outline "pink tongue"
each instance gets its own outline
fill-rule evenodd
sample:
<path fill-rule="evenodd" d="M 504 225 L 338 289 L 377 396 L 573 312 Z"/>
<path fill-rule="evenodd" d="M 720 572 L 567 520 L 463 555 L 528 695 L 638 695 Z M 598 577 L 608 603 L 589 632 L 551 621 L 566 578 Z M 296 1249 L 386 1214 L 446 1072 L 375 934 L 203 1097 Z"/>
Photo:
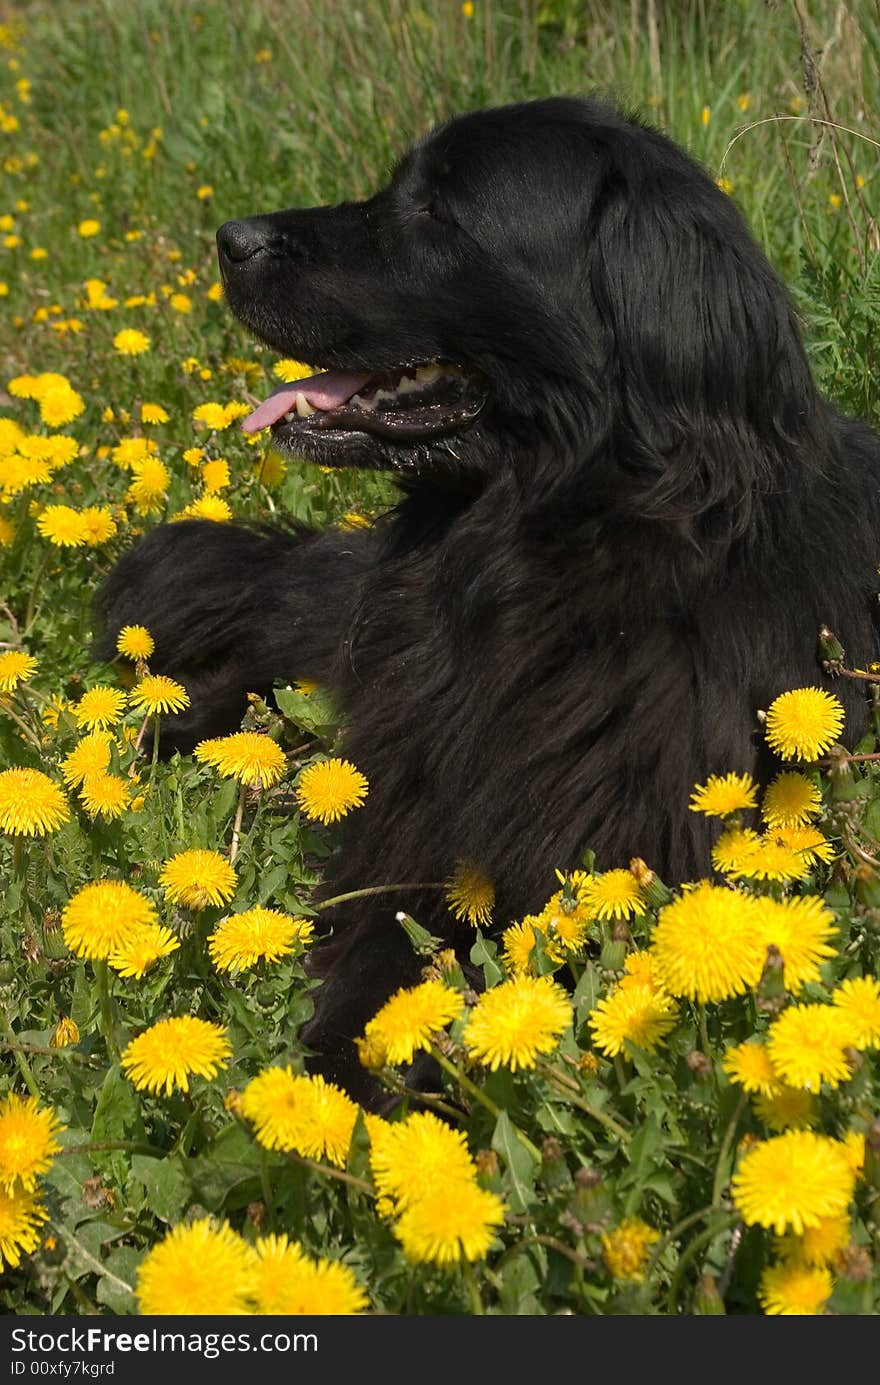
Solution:
<path fill-rule="evenodd" d="M 371 374 L 342 371 L 328 371 L 280 386 L 253 412 L 242 421 L 242 429 L 247 433 L 254 433 L 275 423 L 295 406 L 296 394 L 302 392 L 309 403 L 316 409 L 324 410 L 338 407 L 347 402 L 371 378 Z"/>

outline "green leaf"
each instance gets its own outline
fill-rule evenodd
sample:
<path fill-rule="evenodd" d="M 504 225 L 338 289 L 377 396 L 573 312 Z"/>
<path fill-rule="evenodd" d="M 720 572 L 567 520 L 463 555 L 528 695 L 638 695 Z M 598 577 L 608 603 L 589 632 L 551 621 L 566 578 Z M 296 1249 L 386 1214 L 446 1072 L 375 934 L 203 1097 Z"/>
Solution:
<path fill-rule="evenodd" d="M 507 1172 L 507 1202 L 514 1213 L 523 1214 L 535 1200 L 534 1181 L 537 1165 L 531 1153 L 523 1143 L 519 1133 L 511 1121 L 507 1112 L 502 1110 L 497 1120 L 490 1147 L 504 1160 Z"/>
<path fill-rule="evenodd" d="M 335 737 L 340 720 L 340 714 L 330 694 L 325 689 L 317 689 L 306 694 L 291 688 L 276 688 L 274 692 L 275 701 L 283 716 L 294 723 L 303 732 L 314 735 L 329 745 Z"/>
<path fill-rule="evenodd" d="M 470 960 L 476 966 L 482 967 L 485 981 L 485 985 L 487 989 L 499 983 L 503 978 L 503 972 L 496 960 L 498 949 L 497 944 L 484 937 L 481 931 L 477 928 L 477 938 L 470 951 Z"/>
<path fill-rule="evenodd" d="M 131 1178 L 144 1186 L 148 1205 L 158 1218 L 167 1223 L 176 1222 L 186 1204 L 190 1193 L 190 1182 L 179 1157 L 172 1155 L 156 1158 L 136 1154 L 131 1157 Z"/>
<path fill-rule="evenodd" d="M 104 1264 L 104 1271 L 97 1285 L 96 1298 L 118 1315 L 132 1315 L 138 1312 L 134 1290 L 136 1280 L 137 1268 L 145 1253 L 129 1246 L 115 1248 L 108 1256 Z"/>

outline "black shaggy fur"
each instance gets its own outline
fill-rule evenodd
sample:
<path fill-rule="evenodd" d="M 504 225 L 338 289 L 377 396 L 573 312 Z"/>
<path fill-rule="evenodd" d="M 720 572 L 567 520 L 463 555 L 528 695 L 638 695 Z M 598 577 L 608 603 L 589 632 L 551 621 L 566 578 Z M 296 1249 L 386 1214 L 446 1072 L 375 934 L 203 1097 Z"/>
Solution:
<path fill-rule="evenodd" d="M 827 683 L 817 660 L 817 629 L 826 622 L 860 660 L 876 657 L 877 562 L 880 549 L 880 440 L 817 394 L 786 293 L 731 201 L 684 152 L 659 133 L 590 100 L 555 99 L 472 113 L 443 124 L 405 156 L 387 187 L 365 202 L 277 213 L 225 225 L 218 237 L 227 302 L 246 326 L 283 353 L 327 367 L 379 372 L 434 359 L 463 365 L 482 409 L 476 420 L 415 441 L 387 439 L 353 426 L 281 425 L 277 444 L 326 464 L 386 468 L 399 479 L 401 503 L 370 531 L 324 533 L 191 522 L 158 527 L 122 558 L 100 596 L 106 658 L 122 623 L 146 623 L 156 638 L 155 667 L 184 681 L 194 704 L 167 738 L 181 747 L 238 727 L 248 689 L 268 692 L 274 680 L 315 679 L 335 690 L 347 713 L 345 750 L 371 785 L 324 886 L 327 895 L 385 882 L 444 881 L 459 858 L 471 859 L 496 882 L 498 925 L 540 908 L 555 887 L 553 868 L 574 868 L 589 847 L 606 869 L 640 855 L 670 881 L 697 878 L 709 869 L 710 828 L 687 808 L 693 783 L 730 770 L 766 773 L 755 714 L 786 688 Z M 335 908 L 317 963 L 326 977 L 307 1036 L 324 1071 L 368 1098 L 351 1040 L 394 988 L 417 981 L 420 967 L 394 917 L 401 903 L 433 933 L 468 944 L 435 890 Z M 849 739 L 863 726 L 864 700 L 845 679 L 833 689 L 847 706 Z"/>

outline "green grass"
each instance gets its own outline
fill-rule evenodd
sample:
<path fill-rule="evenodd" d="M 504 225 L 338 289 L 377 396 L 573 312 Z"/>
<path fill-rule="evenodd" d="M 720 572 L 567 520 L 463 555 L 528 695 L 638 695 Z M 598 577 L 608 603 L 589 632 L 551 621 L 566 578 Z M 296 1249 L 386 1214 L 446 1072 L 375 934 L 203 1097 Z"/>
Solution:
<path fill-rule="evenodd" d="M 91 597 L 103 573 L 139 532 L 182 511 L 204 494 L 203 473 L 184 456 L 193 446 L 230 464 L 225 498 L 237 518 L 288 512 L 313 525 L 369 521 L 390 498 L 384 479 L 291 463 L 277 476 L 234 426 L 213 431 L 192 417 L 198 406 L 264 395 L 276 357 L 248 339 L 215 295 L 214 230 L 225 218 L 364 195 L 381 183 L 410 140 L 455 110 L 554 93 L 609 92 L 680 141 L 724 179 L 798 301 L 819 381 L 845 408 L 880 421 L 875 351 L 880 323 L 876 212 L 880 175 L 879 11 L 814 2 L 808 34 L 799 32 L 800 5 L 529 2 L 451 3 L 146 0 L 90 0 L 78 6 L 20 5 L 0 41 L 0 457 L 0 650 L 34 654 L 38 670 L 0 700 L 0 768 L 29 767 L 63 785 L 67 759 L 84 738 L 76 706 L 85 688 L 133 683 L 123 661 L 99 668 L 88 659 Z M 141 1263 L 172 1227 L 212 1215 L 252 1244 L 260 1233 L 281 1232 L 350 1267 L 375 1310 L 402 1314 L 756 1312 L 760 1279 L 779 1254 L 769 1230 L 742 1226 L 729 1184 L 740 1140 L 768 1141 L 773 1117 L 743 1095 L 721 1066 L 725 1049 L 764 1032 L 774 1015 L 774 977 L 718 1004 L 679 1003 L 664 1042 L 613 1055 L 588 1022 L 622 976 L 626 950 L 609 919 L 583 919 L 571 880 L 538 923 L 531 969 L 572 986 L 572 1024 L 549 1063 L 517 1074 L 465 1065 L 465 1020 L 452 1023 L 446 1102 L 455 1101 L 482 1188 L 503 1200 L 507 1218 L 487 1257 L 446 1268 L 408 1263 L 391 1218 L 376 1213 L 368 1129 L 359 1117 L 347 1157 L 297 1137 L 285 1153 L 263 1147 L 241 1115 L 240 1093 L 268 1065 L 303 1066 L 296 1030 L 312 1004 L 299 953 L 224 976 L 212 965 L 206 941 L 225 913 L 261 907 L 311 917 L 311 888 L 338 836 L 297 809 L 301 771 L 337 748 L 337 715 L 320 691 L 292 691 L 247 715 L 287 751 L 288 772 L 277 790 L 248 792 L 191 757 L 150 764 L 136 745 L 143 717 L 130 705 L 109 739 L 109 770 L 133 800 L 118 818 L 91 817 L 74 784 L 64 788 L 68 820 L 44 836 L 0 834 L 0 1123 L 9 1119 L 8 1093 L 32 1094 L 64 1123 L 63 1150 L 37 1173 L 38 1222 L 0 1266 L 0 1304 L 8 1313 L 132 1312 Z M 820 826 L 839 855 L 833 873 L 817 866 L 801 888 L 825 901 L 834 954 L 811 972 L 799 1002 L 825 1002 L 844 980 L 878 971 L 880 788 L 870 762 L 813 775 L 824 796 Z M 876 1015 L 849 1079 L 810 1098 L 811 1119 L 842 1184 L 849 1259 L 811 1285 L 836 1313 L 876 1312 L 879 1164 Z M 69 900 L 97 880 L 126 880 L 170 928 L 179 947 L 135 980 L 71 946 Z M 118 1062 L 135 1036 L 169 1015 L 192 1015 L 225 1029 L 233 1051 L 214 1076 L 163 1096 L 138 1091 Z M 13 484 L 15 441 L 55 434 L 18 377 L 63 373 L 83 407 L 62 429 L 74 455 L 48 478 Z M 233 897 L 203 910 L 173 904 L 160 877 L 170 856 L 195 847 L 235 857 Z M 50 505 L 102 508 L 116 531 L 92 546 L 56 547 L 39 531 Z M 139 505 L 113 449 L 146 433 L 168 473 L 153 503 Z M 642 1278 L 625 1278 L 603 1238 L 637 1217 L 657 1233 L 628 1233 Z M 631 933 L 646 948 L 667 892 L 657 883 L 635 901 Z M 477 934 L 472 957 L 492 991 L 508 972 L 495 943 Z M 113 346 L 118 331 L 134 328 L 150 336 L 148 352 L 126 357 Z M 850 1189 L 840 1150 L 868 1139 L 860 1180 Z M 0 1139 L 0 1248 L 9 1214 L 9 1155 Z M 80 1028 L 77 1045 L 50 1045 L 63 1016 Z M 168 422 L 141 424 L 142 403 L 161 404 Z M 564 915 L 577 939 L 561 957 L 557 920 Z M 765 898 L 765 885 L 739 883 L 734 899 Z M 414 942 L 429 954 L 432 942 L 408 919 Z M 880 721 L 858 749 L 875 755 Z"/>

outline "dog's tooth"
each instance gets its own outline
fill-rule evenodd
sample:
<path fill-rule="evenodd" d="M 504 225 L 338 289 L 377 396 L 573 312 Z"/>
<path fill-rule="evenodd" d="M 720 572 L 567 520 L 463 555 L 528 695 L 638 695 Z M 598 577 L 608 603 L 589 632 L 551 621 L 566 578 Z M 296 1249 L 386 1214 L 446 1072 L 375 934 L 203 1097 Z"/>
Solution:
<path fill-rule="evenodd" d="M 305 418 L 315 413 L 315 409 L 306 399 L 304 393 L 297 392 L 295 399 L 296 414 L 301 418 Z"/>
<path fill-rule="evenodd" d="M 415 378 L 418 385 L 424 385 L 432 383 L 443 374 L 443 367 L 436 363 L 421 366 L 417 369 Z"/>
<path fill-rule="evenodd" d="M 400 393 L 412 392 L 420 388 L 420 381 L 415 377 L 404 375 L 397 386 L 397 392 Z"/>
<path fill-rule="evenodd" d="M 375 407 L 375 400 L 373 397 L 365 398 L 356 393 L 349 401 L 349 404 L 361 410 L 373 410 Z"/>
<path fill-rule="evenodd" d="M 393 400 L 395 397 L 395 392 L 378 389 L 373 396 L 374 403 L 378 403 L 384 400 Z"/>

